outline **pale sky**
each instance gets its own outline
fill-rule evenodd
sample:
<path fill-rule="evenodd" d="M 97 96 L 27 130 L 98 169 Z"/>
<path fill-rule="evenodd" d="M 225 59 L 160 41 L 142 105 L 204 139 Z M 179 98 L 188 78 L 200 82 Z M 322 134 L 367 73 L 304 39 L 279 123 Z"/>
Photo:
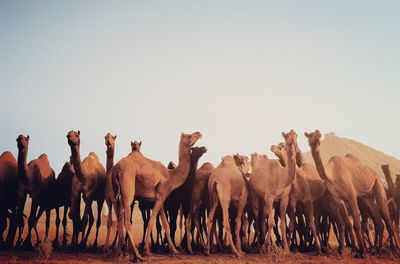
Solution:
<path fill-rule="evenodd" d="M 166 163 L 170 160 L 177 161 L 179 136 L 181 132 L 201 131 L 204 137 L 196 145 L 205 145 L 210 150 L 201 160 L 218 164 L 221 156 L 238 152 L 244 154 L 256 151 L 273 156 L 269 151 L 269 146 L 282 141 L 281 132 L 294 129 L 298 132 L 300 146 L 304 152 L 309 150 L 302 132 L 318 129 L 323 133 L 334 131 L 340 136 L 355 139 L 400 159 L 400 15 L 400 1 L 394 1 L 195 1 L 0 1 L 0 121 L 1 125 L 0 152 L 10 150 L 17 156 L 16 138 L 20 133 L 31 136 L 28 160 L 36 158 L 42 153 L 47 153 L 54 170 L 58 173 L 71 153 L 65 136 L 69 130 L 80 130 L 82 156 L 94 150 L 105 165 L 104 135 L 108 132 L 117 134 L 116 161 L 129 153 L 131 139 L 143 140 L 142 151 L 146 156 Z"/>

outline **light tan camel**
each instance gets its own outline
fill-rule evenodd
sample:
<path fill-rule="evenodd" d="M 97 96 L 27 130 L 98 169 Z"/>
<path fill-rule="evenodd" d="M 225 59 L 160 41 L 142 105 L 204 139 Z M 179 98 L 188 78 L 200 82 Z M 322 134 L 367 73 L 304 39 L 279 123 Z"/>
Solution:
<path fill-rule="evenodd" d="M 75 172 L 72 183 L 71 211 L 71 217 L 73 221 L 74 228 L 72 240 L 72 244 L 74 247 L 77 243 L 79 232 L 82 232 L 81 247 L 85 247 L 94 221 L 92 206 L 93 201 L 97 201 L 97 215 L 95 240 L 93 244 L 93 248 L 97 247 L 98 234 L 101 223 L 101 213 L 105 197 L 105 190 L 106 172 L 98 157 L 94 152 L 90 152 L 88 156 L 82 161 L 80 155 L 80 131 L 76 132 L 77 131 L 70 131 L 67 135 L 68 143 L 71 149 L 71 157 Z M 85 209 L 82 220 L 80 222 L 80 207 L 81 193 L 85 204 Z M 89 220 L 89 225 L 85 235 L 85 230 Z"/>
<path fill-rule="evenodd" d="M 0 157 L 0 248 L 11 248 L 14 240 L 16 226 L 18 221 L 17 217 L 17 213 L 18 195 L 17 197 L 18 180 L 17 161 L 11 152 L 7 151 L 2 153 Z M 7 222 L 8 210 L 10 210 L 11 214 L 8 234 L 7 238 L 5 243 L 3 239 L 3 234 L 7 227 Z"/>
<path fill-rule="evenodd" d="M 157 215 L 160 213 L 162 222 L 167 238 L 169 247 L 172 254 L 176 254 L 177 251 L 171 240 L 169 226 L 165 214 L 163 206 L 165 200 L 172 191 L 182 185 L 188 176 L 190 165 L 190 149 L 202 136 L 200 132 L 196 132 L 192 134 L 181 134 L 179 146 L 179 162 L 176 170 L 169 170 L 159 162 L 151 160 L 143 156 L 140 152 L 136 151 L 131 152 L 128 156 L 120 160 L 111 170 L 111 188 L 106 189 L 113 191 L 110 195 L 114 207 L 117 213 L 119 238 L 117 248 L 120 249 L 121 240 L 124 236 L 123 231 L 124 226 L 134 251 L 134 257 L 138 259 L 142 259 L 133 240 L 133 228 L 130 221 L 131 210 L 130 206 L 135 198 L 146 199 L 151 200 L 155 202 L 146 231 L 144 250 L 144 254 L 150 254 L 150 233 L 154 226 Z"/>
<path fill-rule="evenodd" d="M 240 157 L 235 155 L 236 156 L 224 156 L 219 166 L 214 169 L 211 174 L 208 182 L 208 186 L 210 201 L 210 211 L 207 220 L 207 242 L 205 252 L 206 256 L 210 254 L 211 229 L 214 221 L 214 216 L 217 208 L 220 206 L 222 210 L 223 224 L 227 240 L 227 246 L 230 246 L 233 252 L 237 256 L 241 256 L 244 254 L 241 248 L 241 241 L 240 237 L 241 223 L 243 211 L 246 205 L 248 195 L 248 191 L 245 179 L 243 174 L 249 166 L 245 163 L 241 164 Z M 235 229 L 236 245 L 234 244 L 231 233 L 229 219 L 229 206 L 231 205 L 235 206 L 237 210 Z"/>
<path fill-rule="evenodd" d="M 42 194 L 47 185 L 54 184 L 55 180 L 55 174 L 52 168 L 51 168 L 46 154 L 42 154 L 36 159 L 31 161 L 27 165 L 27 157 L 30 137 L 28 136 L 19 135 L 17 139 L 16 138 L 18 149 L 18 170 L 19 176 L 22 180 L 23 184 L 22 186 L 23 192 L 31 196 L 32 200 L 28 224 L 29 228 L 28 233 L 23 243 L 24 247 L 32 248 L 31 233 L 32 229 L 36 226 L 37 209 L 47 197 L 42 197 Z M 46 238 L 47 238 L 49 230 L 50 211 L 46 211 L 46 232 Z M 40 241 L 39 235 L 35 227 L 35 229 L 38 244 Z"/>
<path fill-rule="evenodd" d="M 185 231 L 186 235 L 187 249 L 190 254 L 193 254 L 192 245 L 192 234 L 191 229 L 192 225 L 192 221 L 194 221 L 198 234 L 202 229 L 200 225 L 199 212 L 201 208 L 209 208 L 209 200 L 208 183 L 211 173 L 215 168 L 210 162 L 206 162 L 196 171 L 193 185 L 194 187 L 190 196 L 190 202 L 189 211 L 187 216 L 185 220 Z M 202 242 L 203 249 L 205 249 L 205 244 L 203 240 L 199 240 Z"/>
<path fill-rule="evenodd" d="M 292 129 L 288 134 L 281 132 L 285 140 L 285 148 L 287 152 L 287 162 L 286 167 L 282 167 L 279 161 L 271 159 L 269 159 L 264 155 L 252 154 L 252 172 L 249 178 L 249 183 L 253 192 L 254 198 L 258 200 L 252 203 L 254 204 L 260 201 L 262 205 L 261 210 L 261 238 L 265 237 L 263 248 L 264 253 L 268 251 L 271 238 L 271 234 L 274 223 L 274 208 L 273 204 L 275 200 L 280 200 L 280 226 L 284 249 L 287 253 L 288 247 L 286 235 L 286 227 L 285 220 L 288 202 L 288 195 L 290 191 L 292 182 L 296 179 L 296 157 L 297 135 Z M 265 220 L 268 216 L 268 229 L 266 233 Z M 257 216 L 258 212 L 252 213 Z"/>
<path fill-rule="evenodd" d="M 321 252 L 321 246 L 320 239 L 317 235 L 315 222 L 314 217 L 313 202 L 320 198 L 322 196 L 323 192 L 317 196 L 312 197 L 310 187 L 307 180 L 307 176 L 305 172 L 300 167 L 296 171 L 296 176 L 295 180 L 291 183 L 291 189 L 289 195 L 288 214 L 290 219 L 289 226 L 289 230 L 291 235 L 294 230 L 295 225 L 296 209 L 297 204 L 300 203 L 303 207 L 308 227 L 311 231 L 313 238 L 314 236 L 315 245 L 319 253 Z M 270 149 L 278 158 L 281 162 L 281 166 L 285 167 L 287 163 L 287 153 L 285 148 L 285 144 L 281 143 L 278 146 L 272 145 Z"/>
<path fill-rule="evenodd" d="M 308 141 L 317 170 L 320 176 L 326 183 L 328 189 L 332 195 L 333 200 L 337 205 L 342 201 L 347 202 L 351 214 L 353 218 L 353 225 L 357 238 L 360 251 L 360 256 L 364 257 L 365 251 L 365 247 L 361 231 L 360 212 L 357 202 L 357 198 L 363 199 L 363 202 L 373 210 L 374 204 L 371 204 L 371 199 L 367 198 L 371 196 L 375 198 L 377 204 L 381 210 L 383 219 L 389 232 L 391 247 L 398 249 L 398 238 L 396 233 L 390 220 L 386 197 L 382 182 L 374 171 L 360 162 L 354 155 L 348 154 L 344 157 L 335 156 L 331 157 L 325 167 L 322 161 L 319 150 L 320 141 L 322 134 L 317 130 L 311 133 L 304 133 Z"/>

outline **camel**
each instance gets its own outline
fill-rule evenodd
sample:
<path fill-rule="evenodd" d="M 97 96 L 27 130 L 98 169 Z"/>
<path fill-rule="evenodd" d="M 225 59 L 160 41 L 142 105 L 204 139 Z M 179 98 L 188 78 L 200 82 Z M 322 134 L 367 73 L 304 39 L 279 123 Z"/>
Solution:
<path fill-rule="evenodd" d="M 56 235 L 53 244 L 55 247 L 59 247 L 59 227 L 61 222 L 60 218 L 59 209 L 60 207 L 64 207 L 63 218 L 62 222 L 63 226 L 63 237 L 62 244 L 65 246 L 67 242 L 67 233 L 66 229 L 67 221 L 67 216 L 68 210 L 71 206 L 71 202 L 72 180 L 75 173 L 71 162 L 66 162 L 56 180 L 49 184 L 44 187 L 41 194 L 42 199 L 39 205 L 39 211 L 36 216 L 36 223 L 38 222 L 43 212 L 49 214 L 51 210 L 55 209 L 56 213 Z M 46 217 L 46 232 L 45 236 L 48 237 L 48 233 L 50 224 L 50 217 Z"/>
<path fill-rule="evenodd" d="M 199 218 L 201 208 L 208 208 L 209 206 L 208 183 L 211 173 L 215 168 L 210 162 L 205 162 L 200 168 L 196 170 L 193 187 L 194 186 L 192 193 L 189 201 L 190 201 L 189 211 L 185 219 L 186 248 L 190 254 L 193 254 L 192 245 L 192 229 L 191 231 L 192 223 L 193 219 L 198 233 L 202 230 L 200 223 Z M 204 241 L 201 240 L 203 244 L 203 249 L 205 249 Z"/>
<path fill-rule="evenodd" d="M 373 197 L 377 205 L 380 209 L 389 234 L 391 247 L 397 249 L 398 247 L 398 238 L 390 219 L 386 196 L 384 190 L 382 182 L 374 171 L 360 162 L 358 158 L 351 154 L 348 154 L 344 157 L 335 156 L 331 157 L 325 167 L 322 161 L 319 149 L 321 134 L 318 130 L 310 133 L 305 132 L 319 176 L 326 182 L 326 185 L 332 196 L 334 203 L 339 204 L 343 201 L 347 203 L 353 219 L 353 227 L 357 238 L 360 256 L 364 258 L 365 248 L 361 231 L 360 212 L 357 202 L 357 198 L 363 199 L 364 204 L 373 212 L 375 206 L 368 197 Z"/>
<path fill-rule="evenodd" d="M 72 163 L 75 171 L 75 176 L 72 181 L 71 209 L 70 211 L 73 222 L 73 230 L 72 245 L 76 247 L 79 233 L 82 232 L 82 238 L 80 246 L 85 248 L 94 220 L 92 205 L 93 201 L 97 201 L 97 210 L 96 233 L 93 248 L 97 248 L 98 233 L 101 223 L 101 213 L 105 197 L 105 192 L 106 172 L 98 157 L 94 152 L 90 152 L 88 156 L 82 161 L 80 155 L 80 132 L 78 129 L 78 132 L 74 131 L 69 132 L 66 137 L 71 150 Z M 82 220 L 80 222 L 80 205 L 81 193 L 85 204 L 85 209 Z M 89 225 L 85 235 L 85 230 L 89 220 Z"/>
<path fill-rule="evenodd" d="M 0 157 L 0 249 L 5 247 L 9 248 L 13 245 L 14 235 L 11 234 L 13 229 L 16 228 L 17 222 L 17 211 L 18 197 L 17 192 L 18 184 L 18 180 L 17 162 L 15 158 L 11 152 L 5 150 Z M 11 214 L 9 227 L 9 231 L 7 236 L 6 243 L 3 239 L 3 234 L 7 227 L 7 222 L 8 210 L 11 210 Z"/>
<path fill-rule="evenodd" d="M 105 137 L 105 144 L 107 148 L 106 153 L 106 165 L 107 181 L 109 181 L 108 177 L 110 177 L 109 171 L 113 168 L 114 164 L 115 142 L 117 137 L 116 134 L 114 137 L 111 133 L 107 133 Z M 104 247 L 105 252 L 108 252 L 109 246 L 109 241 L 110 233 L 112 225 L 112 205 L 111 201 L 107 195 L 106 194 L 105 198 L 108 210 L 107 230 L 105 246 Z"/>
<path fill-rule="evenodd" d="M 203 154 L 207 152 L 207 148 L 203 146 L 201 147 L 192 147 L 190 155 L 190 165 L 189 174 L 185 182 L 178 188 L 171 192 L 171 193 L 165 202 L 164 207 L 169 218 L 171 234 L 171 239 L 175 244 L 175 234 L 177 227 L 177 219 L 180 207 L 182 207 L 182 212 L 185 217 L 187 216 L 189 210 L 190 200 L 186 198 L 193 192 L 194 181 L 199 159 L 201 158 Z M 173 169 L 173 163 L 168 166 L 169 169 Z"/>
<path fill-rule="evenodd" d="M 131 205 L 134 199 L 146 199 L 154 202 L 154 206 L 146 230 L 144 249 L 144 254 L 150 254 L 150 233 L 154 226 L 157 215 L 160 214 L 163 227 L 166 233 L 169 248 L 172 254 L 177 254 L 177 250 L 171 240 L 169 226 L 165 214 L 163 206 L 166 199 L 171 192 L 183 184 L 188 176 L 190 167 L 190 149 L 202 135 L 199 131 L 191 134 L 181 134 L 179 145 L 179 162 L 176 170 L 169 170 L 159 162 L 147 158 L 141 153 L 137 151 L 133 151 L 126 157 L 120 160 L 111 170 L 111 186 L 106 189 L 113 192 L 109 196 L 117 213 L 118 225 L 118 234 L 119 238 L 117 247 L 119 251 L 123 235 L 123 228 L 124 226 L 134 251 L 134 257 L 139 260 L 143 259 L 138 251 L 133 239 L 133 228 L 130 221 L 131 209 Z"/>
<path fill-rule="evenodd" d="M 288 202 L 288 194 L 289 194 L 292 182 L 296 179 L 296 157 L 297 135 L 292 129 L 289 133 L 281 133 L 285 140 L 285 147 L 287 154 L 287 162 L 286 167 L 282 167 L 279 161 L 267 158 L 265 155 L 253 155 L 251 160 L 252 164 L 252 172 L 249 179 L 249 183 L 256 201 L 252 202 L 253 204 L 259 202 L 261 203 L 261 218 L 255 210 L 252 214 L 260 217 L 261 225 L 261 238 L 264 238 L 263 251 L 268 251 L 271 238 L 271 232 L 274 225 L 274 209 L 273 204 L 275 200 L 280 200 L 280 216 L 281 220 L 280 224 L 281 234 L 283 242 L 284 250 L 288 252 L 288 247 L 286 235 L 286 229 L 285 218 Z M 265 220 L 268 216 L 268 228 L 266 233 Z M 258 217 L 255 218 L 256 221 Z"/>
<path fill-rule="evenodd" d="M 316 197 L 312 197 L 310 187 L 307 180 L 307 176 L 305 172 L 300 167 L 296 171 L 296 177 L 292 184 L 289 196 L 288 212 L 290 220 L 289 225 L 289 230 L 292 234 L 294 230 L 296 212 L 297 204 L 299 203 L 302 205 L 305 215 L 308 226 L 310 229 L 315 242 L 316 248 L 320 254 L 321 248 L 319 238 L 317 235 L 314 217 L 313 202 L 322 196 L 323 192 Z M 285 167 L 287 163 L 287 153 L 285 147 L 286 146 L 282 143 L 277 146 L 273 145 L 271 146 L 271 150 L 278 158 L 281 162 L 282 167 Z"/>
<path fill-rule="evenodd" d="M 31 207 L 28 222 L 28 233 L 22 245 L 28 248 L 32 248 L 31 233 L 32 229 L 36 226 L 37 210 L 45 201 L 48 197 L 44 195 L 46 187 L 53 184 L 56 181 L 54 172 L 50 165 L 46 154 L 42 154 L 36 159 L 31 161 L 27 165 L 27 157 L 30 137 L 28 136 L 19 135 L 17 139 L 16 138 L 18 149 L 18 170 L 19 176 L 22 180 L 23 184 L 22 191 L 27 194 L 29 194 L 32 199 Z M 46 212 L 46 239 L 49 231 L 50 211 L 48 209 Z M 37 244 L 40 243 L 39 234 L 35 228 L 37 239 Z M 23 211 L 18 213 L 22 215 Z"/>
<path fill-rule="evenodd" d="M 237 162 L 242 157 L 234 155 L 235 156 L 224 156 L 219 166 L 214 169 L 211 174 L 208 182 L 208 186 L 210 201 L 210 211 L 207 220 L 207 243 L 205 251 L 206 256 L 210 254 L 210 250 L 211 228 L 213 223 L 216 210 L 219 205 L 222 209 L 223 223 L 223 228 L 225 231 L 228 245 L 236 256 L 242 256 L 244 253 L 241 248 L 240 230 L 241 230 L 242 215 L 247 201 L 248 193 L 245 177 L 243 173 L 247 173 L 249 168 L 247 162 L 245 163 Z M 235 206 L 237 210 L 235 230 L 236 243 L 234 244 L 231 233 L 229 219 L 229 207 L 231 204 Z"/>

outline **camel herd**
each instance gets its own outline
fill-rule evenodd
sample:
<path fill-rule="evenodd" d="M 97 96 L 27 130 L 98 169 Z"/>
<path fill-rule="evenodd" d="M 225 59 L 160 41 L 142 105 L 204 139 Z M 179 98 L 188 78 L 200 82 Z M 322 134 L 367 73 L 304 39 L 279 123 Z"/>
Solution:
<path fill-rule="evenodd" d="M 318 130 L 305 134 L 309 144 L 315 165 L 306 163 L 297 144 L 297 133 L 292 130 L 283 134 L 283 143 L 271 146 L 270 150 L 278 159 L 272 159 L 263 154 L 252 153 L 250 158 L 238 154 L 224 156 L 217 167 L 207 162 L 198 167 L 199 160 L 207 151 L 206 147 L 193 146 L 203 136 L 200 132 L 181 134 L 178 150 L 179 158 L 177 166 L 172 162 L 166 167 L 160 162 L 145 157 L 141 151 L 142 142 L 131 141 L 131 152 L 114 165 L 114 153 L 117 136 L 108 133 L 105 137 L 106 153 L 106 169 L 93 151 L 82 160 L 80 154 L 80 131 L 70 131 L 66 136 L 72 154 L 57 177 L 50 165 L 46 153 L 27 163 L 30 136 L 19 135 L 17 139 L 18 155 L 17 160 L 8 150 L 0 156 L 0 249 L 10 249 L 14 247 L 32 248 L 32 228 L 36 235 L 36 243 L 40 244 L 40 236 L 36 225 L 42 214 L 46 212 L 45 239 L 49 239 L 50 213 L 54 209 L 56 213 L 56 233 L 52 245 L 59 246 L 59 226 L 63 225 L 62 245 L 70 244 L 71 248 L 81 250 L 85 248 L 94 223 L 93 202 L 97 204 L 96 234 L 92 246 L 97 249 L 104 200 L 108 208 L 107 231 L 104 251 L 109 252 L 111 248 L 117 255 L 123 250 L 132 250 L 135 260 L 141 260 L 152 251 L 167 247 L 171 254 L 178 254 L 177 246 L 192 254 L 200 249 L 206 256 L 217 250 L 229 249 L 237 256 L 256 251 L 267 253 L 274 247 L 281 247 L 284 252 L 295 251 L 314 251 L 319 254 L 330 252 L 332 240 L 336 238 L 340 254 L 346 246 L 363 258 L 367 252 L 379 253 L 385 241 L 395 254 L 399 254 L 400 180 L 393 182 L 388 165 L 381 165 L 388 185 L 387 190 L 375 171 L 364 165 L 352 154 L 331 157 L 327 164 L 323 164 L 319 150 L 321 134 Z M 144 234 L 139 249 L 134 239 L 135 230 L 131 221 L 135 202 L 142 213 Z M 25 223 L 24 208 L 28 194 L 32 200 L 28 222 L 27 235 L 23 238 Z M 73 222 L 71 242 L 67 239 L 67 216 Z M 178 224 L 181 232 L 180 241 L 175 241 Z M 61 206 L 64 213 L 61 222 L 59 211 Z M 84 211 L 80 212 L 82 199 L 84 203 Z M 117 220 L 113 226 L 113 214 Z M 334 238 L 330 238 L 333 229 Z"/>

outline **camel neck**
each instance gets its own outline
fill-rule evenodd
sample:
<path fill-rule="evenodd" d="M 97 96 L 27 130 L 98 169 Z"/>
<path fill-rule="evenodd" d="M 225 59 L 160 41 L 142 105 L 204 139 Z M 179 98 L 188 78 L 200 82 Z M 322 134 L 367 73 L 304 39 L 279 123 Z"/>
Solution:
<path fill-rule="evenodd" d="M 386 181 L 388 185 L 388 189 L 390 194 L 393 195 L 395 194 L 396 190 L 392 177 L 391 172 L 389 168 L 389 166 L 382 166 L 382 170 L 384 174 Z"/>
<path fill-rule="evenodd" d="M 191 155 L 190 158 L 190 164 L 189 175 L 188 180 L 194 180 L 198 165 L 199 160 L 201 156 L 202 155 L 198 156 Z"/>
<path fill-rule="evenodd" d="M 18 154 L 18 173 L 20 180 L 26 184 L 28 183 L 27 175 L 26 170 L 27 172 L 27 157 L 28 149 L 26 148 L 24 149 L 19 149 Z"/>
<path fill-rule="evenodd" d="M 172 188 L 173 190 L 177 188 L 183 184 L 187 178 L 189 174 L 190 164 L 190 148 L 186 147 L 181 143 L 180 142 L 179 149 L 179 161 L 176 169 L 171 171 L 170 174 L 171 174 Z"/>
<path fill-rule="evenodd" d="M 297 145 L 296 148 L 296 162 L 298 167 L 300 167 L 305 163 L 305 159 L 301 151 L 298 147 Z"/>
<path fill-rule="evenodd" d="M 107 153 L 106 169 L 107 173 L 109 172 L 114 165 L 114 148 L 108 147 L 107 148 L 106 155 Z"/>
<path fill-rule="evenodd" d="M 312 156 L 314 160 L 316 167 L 318 173 L 321 179 L 328 182 L 329 180 L 329 178 L 327 176 L 323 163 L 321 159 L 320 152 L 318 148 L 311 148 Z"/>
<path fill-rule="evenodd" d="M 75 173 L 79 181 L 83 181 L 83 175 L 81 167 L 81 163 L 80 150 L 79 146 L 71 146 L 72 162 L 72 163 L 74 167 Z"/>
<path fill-rule="evenodd" d="M 291 184 L 296 178 L 296 158 L 295 147 L 293 146 L 288 145 L 286 146 L 287 154 L 287 166 L 288 180 L 288 184 Z"/>

